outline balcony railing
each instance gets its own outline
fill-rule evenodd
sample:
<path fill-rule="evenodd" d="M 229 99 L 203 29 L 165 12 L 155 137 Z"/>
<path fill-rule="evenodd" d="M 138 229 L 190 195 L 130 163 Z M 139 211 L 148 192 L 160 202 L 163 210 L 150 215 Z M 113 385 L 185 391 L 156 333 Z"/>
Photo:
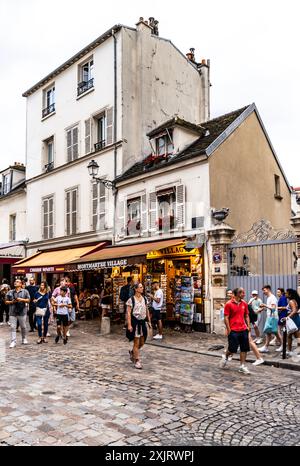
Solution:
<path fill-rule="evenodd" d="M 78 96 L 79 96 L 84 93 L 90 89 L 94 87 L 94 80 L 93 78 L 87 81 L 83 81 L 79 83 L 78 84 L 77 92 Z"/>
<path fill-rule="evenodd" d="M 52 113 L 55 112 L 55 103 L 53 103 L 51 104 L 47 107 L 42 110 L 42 118 L 43 118 Z"/>
<path fill-rule="evenodd" d="M 45 172 L 48 172 L 54 169 L 54 162 L 49 162 L 51 163 L 46 164 L 44 168 L 45 168 Z"/>
<path fill-rule="evenodd" d="M 104 148 L 106 144 L 106 141 L 104 140 L 102 140 L 94 144 L 94 147 L 95 151 L 98 151 Z"/>

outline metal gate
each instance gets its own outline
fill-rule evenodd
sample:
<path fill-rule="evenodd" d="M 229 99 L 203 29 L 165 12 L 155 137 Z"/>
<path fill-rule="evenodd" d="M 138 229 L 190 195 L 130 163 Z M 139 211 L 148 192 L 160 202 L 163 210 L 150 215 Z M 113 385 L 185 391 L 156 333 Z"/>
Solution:
<path fill-rule="evenodd" d="M 251 291 L 255 289 L 262 295 L 261 288 L 268 283 L 271 286 L 274 293 L 278 287 L 286 289 L 289 288 L 297 289 L 297 243 L 295 238 L 281 240 L 270 240 L 262 242 L 248 243 L 241 244 L 237 243 L 231 245 L 229 249 L 228 266 L 229 274 L 228 285 L 231 290 L 237 287 L 243 287 L 246 292 L 246 298 L 249 299 L 251 295 Z"/>

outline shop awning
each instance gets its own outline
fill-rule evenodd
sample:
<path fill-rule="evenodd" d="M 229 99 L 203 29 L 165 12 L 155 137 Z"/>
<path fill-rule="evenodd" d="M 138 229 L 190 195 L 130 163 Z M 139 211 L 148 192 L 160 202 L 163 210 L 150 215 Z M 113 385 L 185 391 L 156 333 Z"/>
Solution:
<path fill-rule="evenodd" d="M 107 268 L 117 266 L 126 266 L 129 258 L 140 256 L 145 256 L 150 252 L 160 250 L 164 248 L 168 248 L 182 244 L 185 238 L 179 238 L 175 239 L 172 239 L 128 245 L 109 247 L 86 255 L 79 260 L 73 262 L 77 264 L 77 270 L 91 270 L 101 268 Z"/>
<path fill-rule="evenodd" d="M 63 273 L 66 269 L 66 265 L 75 261 L 80 260 L 84 255 L 98 250 L 104 247 L 107 243 L 103 242 L 96 245 L 65 249 L 41 252 L 38 253 L 20 261 L 12 267 L 12 273 L 16 274 L 49 272 L 50 273 Z"/>
<path fill-rule="evenodd" d="M 12 263 L 18 261 L 23 258 L 25 254 L 25 250 L 24 245 L 23 243 L 1 243 L 0 246 L 0 263 Z"/>

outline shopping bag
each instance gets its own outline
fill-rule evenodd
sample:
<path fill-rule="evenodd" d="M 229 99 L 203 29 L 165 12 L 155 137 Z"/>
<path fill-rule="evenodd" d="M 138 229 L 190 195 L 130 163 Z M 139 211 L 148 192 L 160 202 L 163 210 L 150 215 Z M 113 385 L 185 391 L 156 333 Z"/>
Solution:
<path fill-rule="evenodd" d="M 295 323 L 292 318 L 288 317 L 286 319 L 286 324 L 287 334 L 291 334 L 296 332 L 298 329 L 297 325 Z"/>
<path fill-rule="evenodd" d="M 153 330 L 151 325 L 151 328 L 148 322 L 147 323 L 147 338 L 150 340 L 152 340 L 153 336 Z"/>
<path fill-rule="evenodd" d="M 268 317 L 267 317 L 265 325 L 263 332 L 267 334 L 277 333 L 278 329 L 278 322 L 277 318 L 270 316 Z"/>

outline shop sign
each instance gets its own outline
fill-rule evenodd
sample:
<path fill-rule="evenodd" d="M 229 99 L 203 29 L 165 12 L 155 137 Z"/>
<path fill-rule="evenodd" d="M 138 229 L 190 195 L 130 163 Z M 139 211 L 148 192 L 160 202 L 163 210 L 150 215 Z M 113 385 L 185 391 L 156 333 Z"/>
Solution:
<path fill-rule="evenodd" d="M 36 273 L 60 273 L 65 271 L 65 267 L 63 266 L 46 266 L 44 267 L 24 267 L 22 270 L 21 268 L 17 270 L 13 269 L 13 273 L 16 274 Z"/>
<path fill-rule="evenodd" d="M 103 268 L 107 268 L 118 267 L 127 266 L 127 259 L 120 259 L 116 260 L 108 260 L 99 262 L 85 263 L 81 264 L 77 264 L 77 269 L 80 271 L 91 270 Z"/>
<path fill-rule="evenodd" d="M 220 253 L 216 252 L 218 253 L 214 253 L 213 256 L 213 263 L 216 263 L 217 264 L 221 262 L 222 261 L 222 257 Z"/>
<path fill-rule="evenodd" d="M 195 249 L 191 249 L 193 250 L 188 251 L 185 249 L 185 245 L 179 245 L 177 246 L 173 246 L 162 249 L 156 251 L 152 251 L 147 254 L 147 259 L 152 259 L 164 256 L 175 256 L 173 255 L 179 256 L 183 256 L 196 254 L 199 252 Z"/>

